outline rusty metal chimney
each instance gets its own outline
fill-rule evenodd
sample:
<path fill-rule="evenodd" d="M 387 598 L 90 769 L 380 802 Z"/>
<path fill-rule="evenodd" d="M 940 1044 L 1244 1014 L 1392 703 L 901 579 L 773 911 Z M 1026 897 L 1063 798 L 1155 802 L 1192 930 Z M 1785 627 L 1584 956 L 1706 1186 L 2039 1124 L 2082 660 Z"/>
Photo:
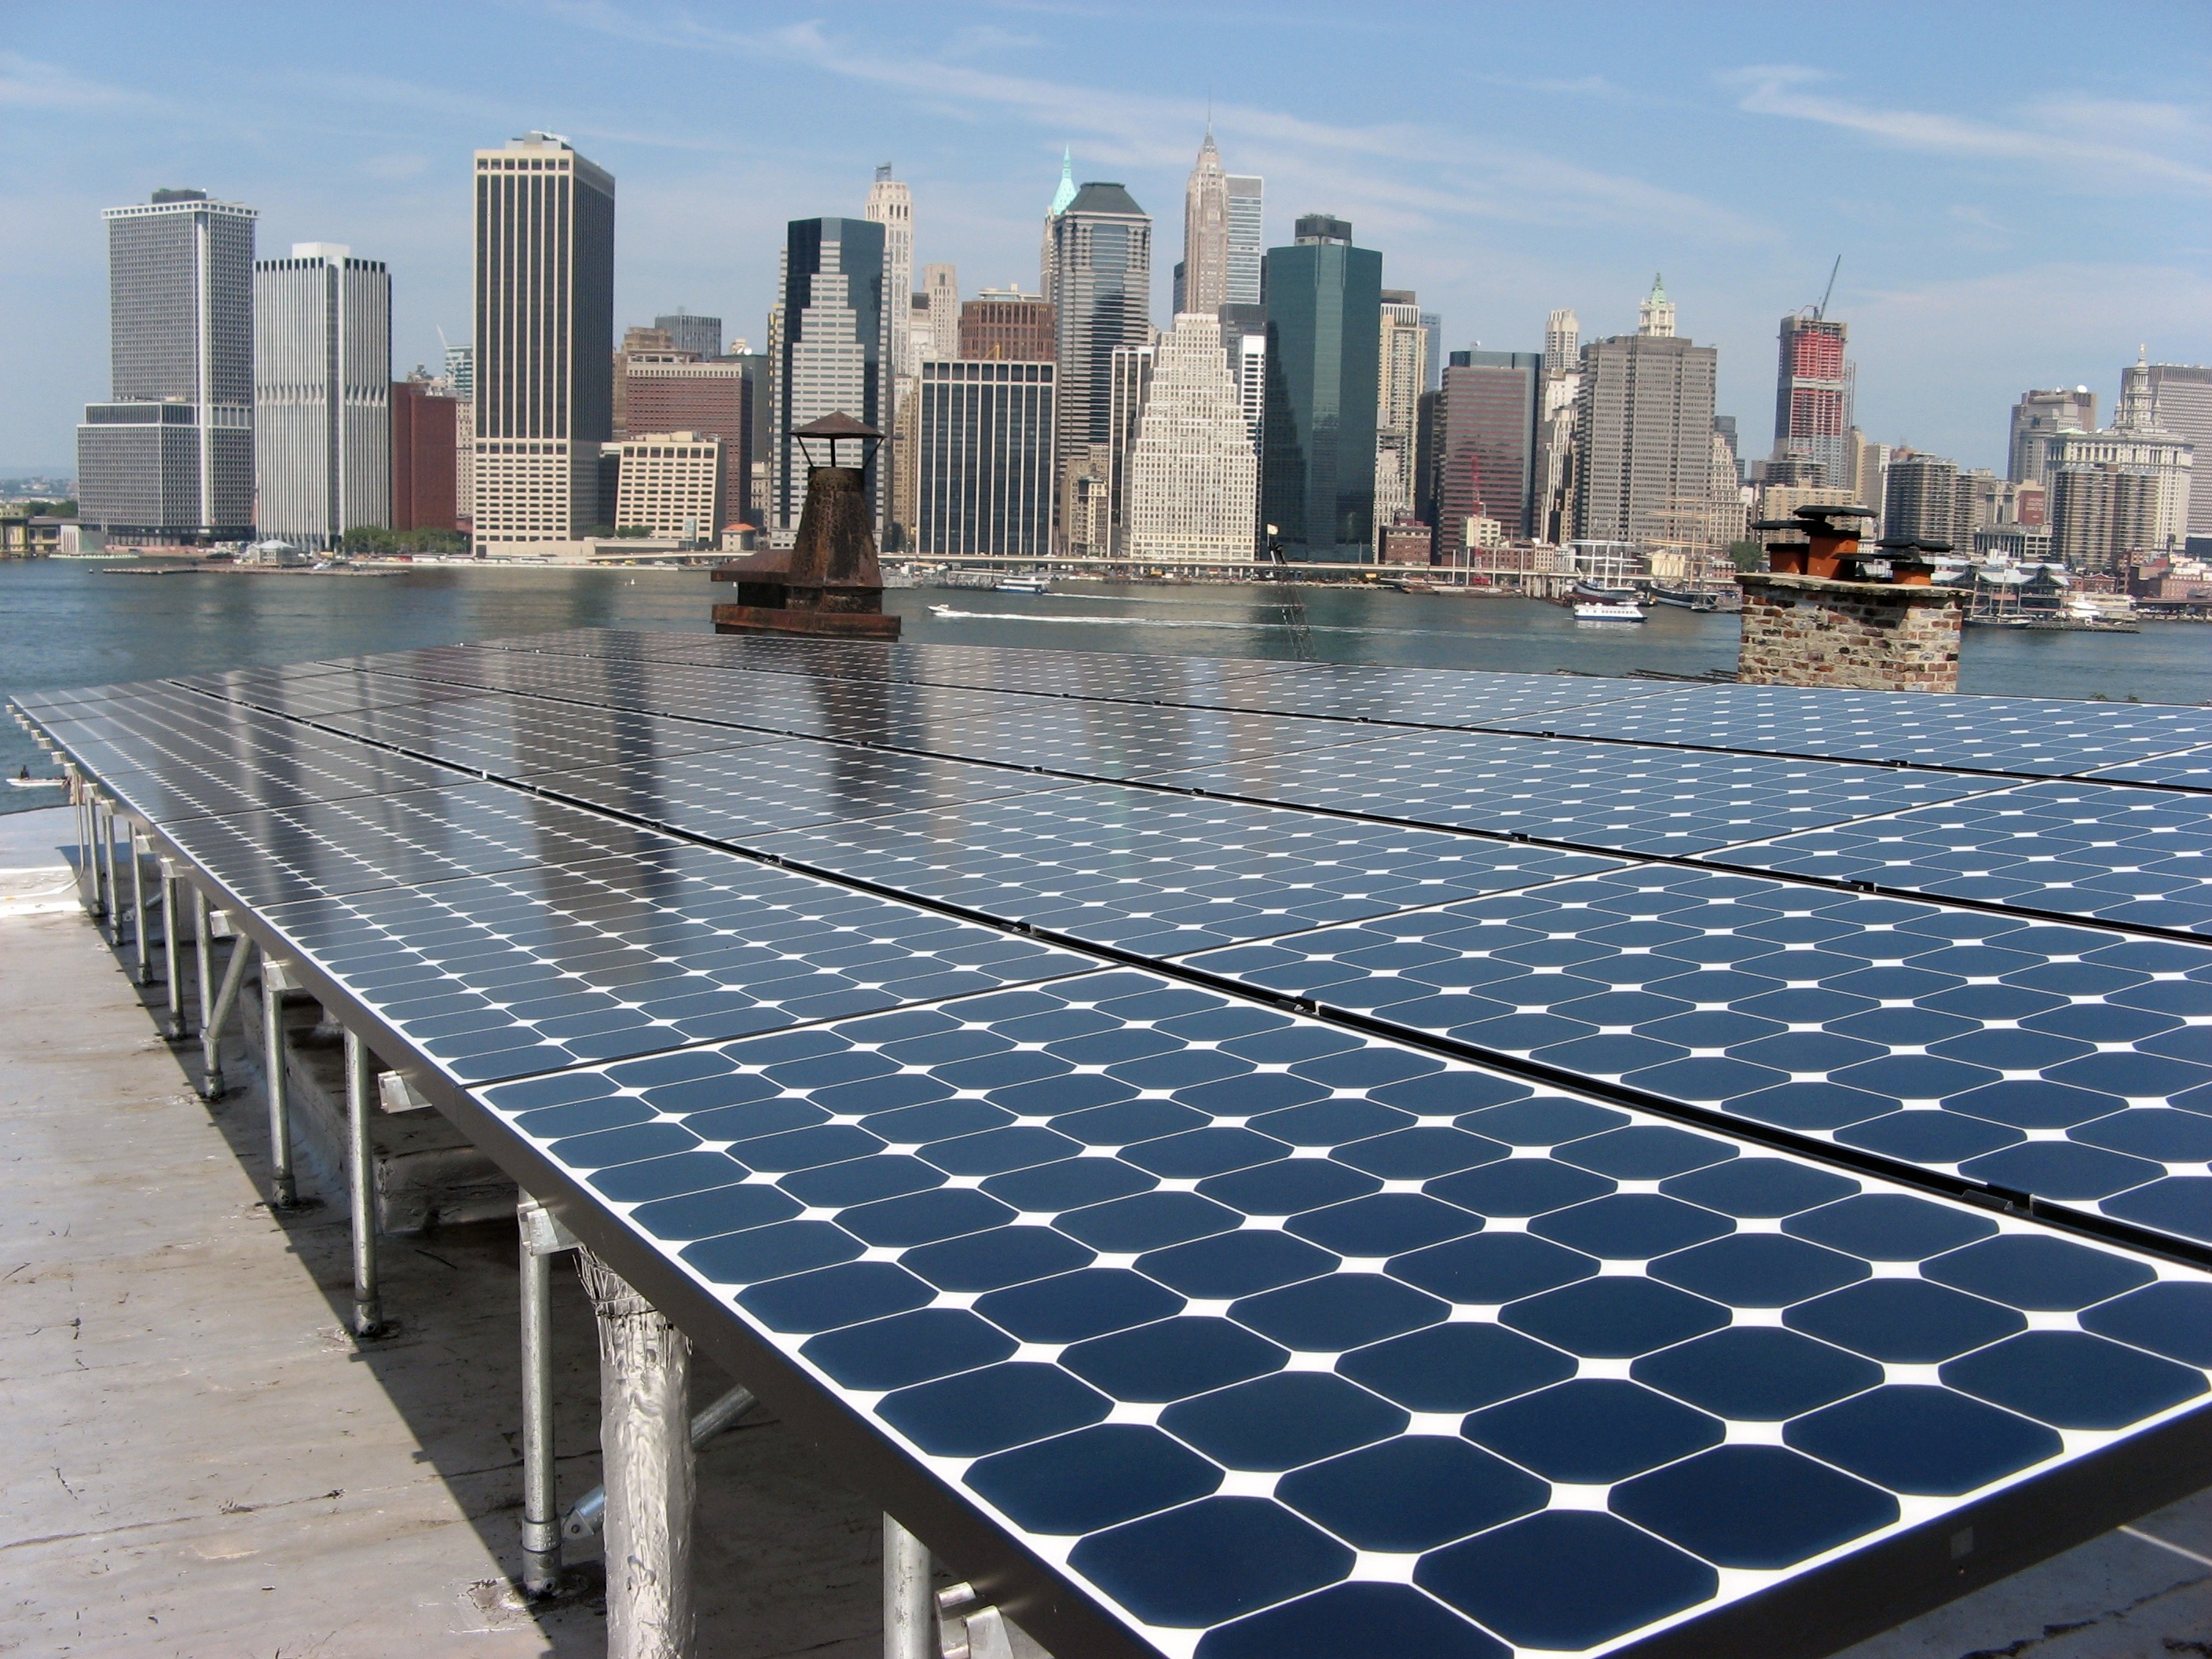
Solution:
<path fill-rule="evenodd" d="M 902 619 L 882 614 L 883 584 L 865 482 L 867 465 L 884 434 L 841 411 L 792 431 L 809 464 L 808 489 L 795 544 L 791 550 L 763 551 L 714 568 L 712 579 L 737 584 L 737 604 L 714 605 L 713 615 L 717 633 L 830 635 L 896 641 Z"/>

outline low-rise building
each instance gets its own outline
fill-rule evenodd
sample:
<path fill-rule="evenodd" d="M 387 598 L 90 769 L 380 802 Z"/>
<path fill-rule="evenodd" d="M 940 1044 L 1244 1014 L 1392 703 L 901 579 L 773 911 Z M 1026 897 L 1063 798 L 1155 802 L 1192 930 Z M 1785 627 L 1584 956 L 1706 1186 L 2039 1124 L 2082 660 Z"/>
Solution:
<path fill-rule="evenodd" d="M 724 447 L 721 440 L 688 430 L 671 433 L 641 434 L 603 446 L 602 455 L 617 464 L 615 526 L 621 530 L 643 528 L 655 537 L 673 537 L 688 541 L 713 541 L 723 523 Z"/>

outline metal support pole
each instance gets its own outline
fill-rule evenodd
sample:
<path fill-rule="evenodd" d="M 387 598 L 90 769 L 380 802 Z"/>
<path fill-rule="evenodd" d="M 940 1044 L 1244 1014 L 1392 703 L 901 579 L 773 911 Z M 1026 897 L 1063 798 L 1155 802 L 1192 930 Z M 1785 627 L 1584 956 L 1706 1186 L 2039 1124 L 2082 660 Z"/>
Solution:
<path fill-rule="evenodd" d="M 79 853 L 77 874 L 81 902 L 88 915 L 97 921 L 99 914 L 99 883 L 94 843 L 94 816 L 89 785 L 81 775 L 71 769 L 73 800 L 76 808 Z"/>
<path fill-rule="evenodd" d="M 198 997 L 195 1016 L 203 1030 L 213 1000 L 215 987 L 211 957 L 210 915 L 204 891 L 192 883 L 192 913 Z"/>
<path fill-rule="evenodd" d="M 105 891 L 103 911 L 108 921 L 111 939 L 119 946 L 122 936 L 121 904 L 114 864 L 114 816 L 111 806 L 102 810 L 100 817 L 102 865 Z"/>
<path fill-rule="evenodd" d="M 270 1208 L 289 1209 L 298 1203 L 294 1170 L 289 1108 L 288 1053 L 283 1019 L 283 994 L 295 987 L 288 983 L 287 965 L 263 953 L 261 986 L 264 1070 L 270 1132 Z"/>
<path fill-rule="evenodd" d="M 131 850 L 132 907 L 137 981 L 141 987 L 152 983 L 153 978 L 149 944 L 143 860 L 137 830 L 126 823 L 126 840 Z"/>
<path fill-rule="evenodd" d="M 349 1139 L 349 1166 L 354 1272 L 354 1334 L 366 1340 L 386 1334 L 379 1288 L 371 1123 L 374 1107 L 370 1052 L 356 1033 L 348 1029 L 344 1039 Z"/>
<path fill-rule="evenodd" d="M 883 1565 L 884 1659 L 936 1659 L 936 1637 L 930 1551 L 921 1542 L 887 1512 L 884 1517 L 884 1562 Z"/>
<path fill-rule="evenodd" d="M 742 1386 L 734 1387 L 693 1418 L 690 1425 L 690 1443 L 695 1452 L 750 1412 L 757 1402 L 756 1395 Z M 606 1500 L 605 1486 L 593 1488 L 570 1508 L 562 1522 L 562 1536 L 580 1540 L 598 1534 L 603 1524 Z"/>
<path fill-rule="evenodd" d="M 520 1237 L 523 1498 L 522 1513 L 523 1589 L 526 1595 L 537 1599 L 556 1592 L 562 1575 L 562 1546 L 558 1518 L 552 1400 L 553 1370 L 550 1294 L 551 1256 L 562 1247 L 559 1225 L 535 1200 L 526 1199 L 517 1206 Z"/>
<path fill-rule="evenodd" d="M 216 999 L 204 1024 L 201 1031 L 204 1079 L 202 1093 L 209 1100 L 219 1099 L 227 1090 L 221 1057 L 222 1033 L 236 1005 L 254 950 L 252 941 L 242 934 L 235 935 Z"/>
<path fill-rule="evenodd" d="M 609 1659 L 689 1659 L 695 1648 L 690 1552 L 696 1480 L 687 1406 L 690 1364 L 689 1340 L 588 1249 L 579 1249 L 579 1270 L 598 1316 L 602 1395 L 601 1443 L 608 1499 L 605 1534 Z"/>
<path fill-rule="evenodd" d="M 182 1041 L 186 1035 L 183 1010 L 183 988 L 179 962 L 179 906 L 184 883 L 166 858 L 161 864 L 161 885 L 162 893 L 164 969 L 167 1005 L 167 1025 L 165 1036 L 172 1042 Z"/>

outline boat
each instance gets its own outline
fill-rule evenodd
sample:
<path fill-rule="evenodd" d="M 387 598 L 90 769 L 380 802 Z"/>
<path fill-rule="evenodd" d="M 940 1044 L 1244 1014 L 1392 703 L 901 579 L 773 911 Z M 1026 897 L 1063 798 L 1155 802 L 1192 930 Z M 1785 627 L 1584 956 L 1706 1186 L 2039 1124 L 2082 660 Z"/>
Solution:
<path fill-rule="evenodd" d="M 1633 605 L 1639 597 L 1635 590 L 1605 588 L 1578 580 L 1571 586 L 1570 595 L 1574 600 L 1591 603 Z"/>
<path fill-rule="evenodd" d="M 10 787 L 21 788 L 62 788 L 66 787 L 67 780 L 59 778 L 33 778 L 27 776 L 18 776 L 6 780 Z"/>
<path fill-rule="evenodd" d="M 1644 612 L 1637 604 L 1625 600 L 1577 600 L 1572 608 L 1577 622 L 1603 622 L 1642 623 L 1647 620 Z"/>
<path fill-rule="evenodd" d="M 1040 595 L 1048 592 L 1049 578 L 1036 576 L 1006 576 L 996 581 L 994 591 L 1007 593 Z"/>
<path fill-rule="evenodd" d="M 1698 612 L 1711 612 L 1718 609 L 1718 597 L 1713 593 L 1692 590 L 1673 590 L 1655 586 L 1649 595 L 1651 602 Z"/>

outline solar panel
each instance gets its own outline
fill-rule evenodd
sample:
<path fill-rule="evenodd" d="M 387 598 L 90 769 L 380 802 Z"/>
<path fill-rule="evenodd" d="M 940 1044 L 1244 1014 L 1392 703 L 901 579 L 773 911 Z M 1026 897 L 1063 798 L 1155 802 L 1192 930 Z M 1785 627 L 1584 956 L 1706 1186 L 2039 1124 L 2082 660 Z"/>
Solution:
<path fill-rule="evenodd" d="M 1510 728 L 1682 745 L 1910 763 L 1929 766 L 2063 775 L 2147 758 L 2212 740 L 2212 712 L 2197 707 L 1761 686 L 1715 686 L 1686 689 L 1656 696 L 1500 722 Z"/>
<path fill-rule="evenodd" d="M 1231 802 L 1198 802 L 1103 784 L 974 803 L 936 811 L 850 818 L 752 841 L 752 847 L 776 856 L 1123 951 L 1158 957 L 1610 867 L 1607 860 Z"/>
<path fill-rule="evenodd" d="M 2200 790 L 2212 789 L 2212 747 L 2204 747 L 2104 769 L 2088 775 L 2106 781 L 2157 784 Z"/>
<path fill-rule="evenodd" d="M 624 711 L 586 708 L 488 694 L 459 700 L 319 714 L 317 724 L 483 773 L 517 777 L 607 766 L 647 769 L 665 758 L 771 741 L 764 734 Z"/>
<path fill-rule="evenodd" d="M 2205 1396 L 2212 1290 L 2201 1275 L 1887 1186 L 1134 971 L 1110 972 L 485 1089 L 493 1112 L 614 1212 L 679 1280 L 1089 1595 L 1155 1652 L 1202 1656 L 1588 1652 L 1711 1615 L 2094 1453 L 2116 1431 L 2171 1420 Z"/>
<path fill-rule="evenodd" d="M 289 950 L 375 1012 L 409 1047 L 457 1082 L 481 1082 L 693 1044 L 1089 969 L 1092 959 L 708 849 L 662 844 L 622 857 L 522 867 L 276 903 L 260 913 Z"/>
<path fill-rule="evenodd" d="M 2020 909 L 2091 917 L 2138 927 L 2212 933 L 2212 804 L 2201 795 L 2082 782 L 2051 782 L 1993 793 L 1887 817 L 1805 831 L 1772 841 L 1707 854 L 1715 862 L 2002 904 Z"/>
<path fill-rule="evenodd" d="M 1234 981 L 1435 1036 L 2012 1192 L 2031 1194 L 2185 1241 L 2212 1242 L 2212 948 L 1808 887 L 1746 875 L 1643 866 L 1193 956 L 1191 965 Z"/>
<path fill-rule="evenodd" d="M 1762 756 L 1707 755 L 1667 749 L 1455 732 L 1397 732 L 1318 751 L 1235 759 L 1217 767 L 1158 774 L 1151 781 L 1164 785 L 1498 834 L 1518 834 L 1624 852 L 1692 854 L 1811 825 L 1849 820 L 1986 789 L 1986 781 L 1961 775 L 1913 772 Z"/>

